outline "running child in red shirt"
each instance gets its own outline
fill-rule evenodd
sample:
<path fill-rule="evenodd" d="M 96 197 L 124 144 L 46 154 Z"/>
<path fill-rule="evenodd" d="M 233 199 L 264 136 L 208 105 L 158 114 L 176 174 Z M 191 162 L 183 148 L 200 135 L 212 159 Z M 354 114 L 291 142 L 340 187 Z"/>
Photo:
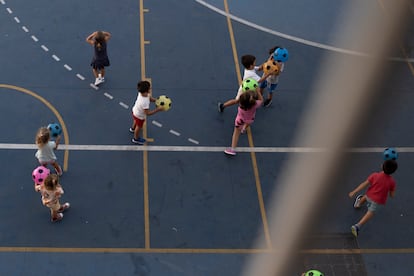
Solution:
<path fill-rule="evenodd" d="M 388 196 L 394 197 L 396 188 L 396 183 L 391 175 L 397 170 L 398 166 L 397 162 L 394 160 L 385 160 L 382 166 L 382 171 L 373 173 L 362 183 L 356 188 L 351 192 L 349 193 L 349 197 L 353 198 L 357 193 L 366 188 L 368 188 L 364 196 L 361 194 L 356 197 L 354 204 L 354 209 L 359 209 L 363 204 L 367 203 L 367 207 L 368 209 L 365 215 L 361 218 L 359 222 L 355 224 L 351 227 L 352 234 L 356 237 L 358 236 L 360 228 L 369 220 L 374 216 L 375 212 L 385 206 Z"/>

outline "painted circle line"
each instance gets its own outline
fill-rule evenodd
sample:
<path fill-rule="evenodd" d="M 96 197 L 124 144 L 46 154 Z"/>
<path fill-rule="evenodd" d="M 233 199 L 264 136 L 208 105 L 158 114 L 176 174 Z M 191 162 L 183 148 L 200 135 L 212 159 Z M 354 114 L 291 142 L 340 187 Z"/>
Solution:
<path fill-rule="evenodd" d="M 364 57 L 370 57 L 370 54 L 345 49 L 324 44 L 304 39 L 294 36 L 279 32 L 268 28 L 254 23 L 231 14 L 229 14 L 222 10 L 210 4 L 203 0 L 194 0 L 198 3 L 213 11 L 222 15 L 230 17 L 233 20 L 250 27 L 267 33 L 293 41 L 306 45 L 335 52 L 346 54 L 359 56 Z M 389 57 L 389 60 L 401 62 L 407 62 L 414 63 L 414 58 Z"/>

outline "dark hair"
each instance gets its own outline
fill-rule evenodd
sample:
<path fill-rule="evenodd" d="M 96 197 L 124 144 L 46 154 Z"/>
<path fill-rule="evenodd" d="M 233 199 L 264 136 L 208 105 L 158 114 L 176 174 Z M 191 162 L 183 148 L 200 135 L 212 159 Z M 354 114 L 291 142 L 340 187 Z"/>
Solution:
<path fill-rule="evenodd" d="M 256 104 L 255 93 L 254 91 L 247 91 L 243 93 L 242 93 L 239 98 L 239 103 L 240 107 L 244 110 L 248 110 L 250 109 Z"/>
<path fill-rule="evenodd" d="M 272 55 L 275 51 L 277 49 L 282 47 L 279 46 L 275 46 L 270 49 L 269 50 L 269 55 Z"/>
<path fill-rule="evenodd" d="M 245 68 L 249 68 L 250 67 L 255 63 L 256 59 L 256 57 L 252 55 L 243 55 L 241 58 L 241 62 Z"/>
<path fill-rule="evenodd" d="M 398 167 L 398 163 L 394 160 L 387 160 L 383 162 L 382 168 L 385 174 L 390 175 L 396 171 Z"/>
<path fill-rule="evenodd" d="M 139 92 L 144 93 L 149 91 L 150 87 L 151 87 L 150 82 L 146 81 L 139 81 L 137 84 L 137 88 Z"/>
<path fill-rule="evenodd" d="M 95 45 L 99 48 L 101 48 L 103 43 L 105 42 L 105 36 L 103 32 L 101 31 L 97 31 L 96 35 L 94 39 L 95 39 Z"/>

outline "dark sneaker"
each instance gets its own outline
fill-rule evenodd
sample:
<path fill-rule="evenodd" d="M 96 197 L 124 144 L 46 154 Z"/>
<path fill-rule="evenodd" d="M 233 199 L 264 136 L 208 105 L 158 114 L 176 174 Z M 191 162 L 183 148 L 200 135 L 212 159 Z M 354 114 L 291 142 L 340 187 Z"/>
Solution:
<path fill-rule="evenodd" d="M 361 194 L 356 197 L 353 207 L 356 209 L 359 209 L 361 206 L 360 202 L 363 196 L 362 194 Z"/>
<path fill-rule="evenodd" d="M 264 107 L 269 107 L 272 103 L 272 99 L 266 99 L 263 104 Z"/>
<path fill-rule="evenodd" d="M 146 140 L 142 138 L 137 138 L 139 139 L 132 138 L 132 143 L 140 145 L 143 145 L 146 141 Z"/>
<path fill-rule="evenodd" d="M 133 128 L 129 128 L 129 132 L 132 133 L 134 133 L 135 130 Z"/>
<path fill-rule="evenodd" d="M 235 150 L 232 148 L 226 148 L 224 152 L 224 153 L 228 155 L 235 156 L 236 154 Z"/>
<path fill-rule="evenodd" d="M 357 237 L 359 233 L 359 229 L 360 230 L 358 225 L 354 224 L 356 225 L 352 225 L 351 227 L 351 231 L 354 236 Z"/>
<path fill-rule="evenodd" d="M 223 103 L 219 102 L 218 103 L 218 110 L 220 113 L 224 111 L 224 107 Z"/>

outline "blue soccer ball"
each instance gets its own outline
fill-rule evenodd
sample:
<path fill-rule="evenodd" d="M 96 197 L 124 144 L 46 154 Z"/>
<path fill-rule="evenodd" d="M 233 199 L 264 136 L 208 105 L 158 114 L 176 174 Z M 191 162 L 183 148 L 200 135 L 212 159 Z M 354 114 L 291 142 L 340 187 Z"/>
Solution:
<path fill-rule="evenodd" d="M 386 148 L 383 153 L 384 160 L 397 160 L 398 158 L 398 153 L 395 148 Z"/>
<path fill-rule="evenodd" d="M 61 135 L 62 131 L 62 129 L 60 125 L 61 124 L 55 123 L 50 123 L 47 128 L 49 129 L 47 130 L 49 130 L 52 137 L 57 137 L 57 136 Z"/>
<path fill-rule="evenodd" d="M 286 62 L 288 60 L 289 56 L 288 50 L 285 48 L 278 48 L 274 51 L 273 55 L 273 59 L 279 62 Z"/>

